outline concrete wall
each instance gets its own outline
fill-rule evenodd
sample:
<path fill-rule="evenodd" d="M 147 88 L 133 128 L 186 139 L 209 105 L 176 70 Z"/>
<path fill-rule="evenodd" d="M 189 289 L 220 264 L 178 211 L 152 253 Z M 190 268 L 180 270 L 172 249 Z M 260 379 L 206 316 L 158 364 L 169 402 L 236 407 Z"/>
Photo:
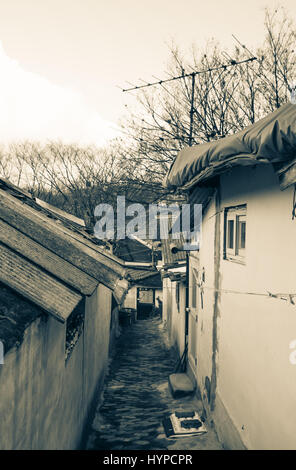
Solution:
<path fill-rule="evenodd" d="M 25 332 L 24 339 L 19 347 L 11 349 L 5 356 L 5 363 L 0 368 L 0 449 L 76 449 L 79 445 L 92 401 L 102 385 L 108 357 L 111 298 L 111 292 L 101 284 L 91 297 L 86 299 L 84 329 L 67 362 L 65 362 L 65 341 L 66 325 L 58 322 L 51 317 L 43 316 L 30 325 Z"/>
<path fill-rule="evenodd" d="M 179 311 L 177 307 L 176 296 L 176 291 L 177 281 L 172 281 L 168 278 L 163 278 L 163 321 L 166 321 L 167 325 L 168 337 L 170 345 L 176 348 L 180 356 L 183 354 L 185 343 L 185 314 L 186 292 L 186 288 L 185 283 L 181 282 L 179 289 Z"/>
<path fill-rule="evenodd" d="M 133 287 L 129 289 L 125 297 L 123 305 L 124 308 L 130 308 L 137 309 L 137 288 L 138 287 L 134 286 Z"/>
<path fill-rule="evenodd" d="M 203 240 L 200 255 L 200 268 L 205 267 L 204 309 L 199 308 L 198 325 L 198 363 L 195 371 L 207 409 L 211 411 L 220 437 L 228 448 L 269 449 L 296 449 L 296 423 L 294 413 L 296 405 L 296 366 L 290 363 L 290 342 L 296 338 L 296 306 L 286 301 L 264 296 L 220 292 L 216 293 L 213 289 L 263 293 L 295 293 L 296 240 L 296 221 L 291 218 L 293 195 L 293 188 L 281 192 L 271 165 L 252 168 L 238 169 L 221 176 L 220 205 L 218 199 L 210 205 L 203 220 Z M 223 211 L 218 217 L 217 210 L 240 204 L 247 204 L 246 264 L 239 264 L 223 258 Z"/>
<path fill-rule="evenodd" d="M 167 323 L 168 316 L 168 312 L 170 312 L 171 306 L 171 300 L 170 287 L 171 283 L 169 278 L 163 278 L 163 310 L 162 319 L 163 323 Z"/>
<path fill-rule="evenodd" d="M 198 383 L 207 411 L 209 412 L 210 399 L 209 395 L 210 385 L 212 378 L 213 342 L 213 321 L 215 298 L 214 294 L 215 276 L 214 250 L 215 244 L 215 219 L 216 207 L 214 198 L 203 217 L 202 236 L 202 240 L 201 249 L 198 257 L 194 252 L 190 255 L 189 268 L 189 304 L 191 311 L 189 318 L 188 345 L 189 355 L 189 371 L 193 377 Z M 196 306 L 195 313 L 192 305 L 192 291 L 194 286 L 193 273 L 198 274 L 197 282 L 201 281 L 201 268 L 205 266 L 205 284 L 213 288 L 205 291 L 203 297 L 203 309 L 201 305 L 201 291 L 196 287 Z M 195 350 L 196 363 L 193 362 L 190 353 L 194 348 Z M 197 314 L 197 322 L 192 321 L 192 314 Z M 195 348 L 192 343 L 195 336 Z"/>
<path fill-rule="evenodd" d="M 185 312 L 186 292 L 186 288 L 185 283 L 181 282 L 179 284 L 179 311 L 177 307 L 176 296 L 177 282 L 171 282 L 171 313 L 170 311 L 171 318 L 169 336 L 170 341 L 171 345 L 175 347 L 178 352 L 181 357 L 184 351 L 185 341 Z"/>

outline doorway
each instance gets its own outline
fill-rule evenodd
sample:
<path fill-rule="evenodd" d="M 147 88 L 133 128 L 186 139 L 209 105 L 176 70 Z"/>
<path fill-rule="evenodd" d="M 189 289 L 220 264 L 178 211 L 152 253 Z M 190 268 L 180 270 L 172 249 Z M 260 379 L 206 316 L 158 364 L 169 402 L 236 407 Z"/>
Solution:
<path fill-rule="evenodd" d="M 148 288 L 138 288 L 137 295 L 137 319 L 139 320 L 144 319 L 150 316 L 152 312 L 154 306 L 155 298 L 155 293 L 154 289 Z"/>

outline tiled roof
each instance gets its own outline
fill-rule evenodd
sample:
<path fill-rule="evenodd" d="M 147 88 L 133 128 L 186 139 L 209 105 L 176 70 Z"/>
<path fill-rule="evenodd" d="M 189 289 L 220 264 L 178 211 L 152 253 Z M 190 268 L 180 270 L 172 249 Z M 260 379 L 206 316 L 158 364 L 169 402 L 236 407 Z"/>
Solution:
<path fill-rule="evenodd" d="M 82 299 L 81 295 L 63 284 L 53 277 L 48 274 L 42 269 L 30 262 L 1 243 L 0 244 L 0 281 L 8 286 L 49 313 L 56 317 L 60 321 L 64 322 L 78 304 Z"/>
<path fill-rule="evenodd" d="M 22 200 L 35 209 L 55 218 L 70 226 L 71 227 L 80 229 L 86 226 L 83 220 L 76 217 L 75 216 L 55 207 L 48 203 L 32 196 L 29 192 L 23 189 L 16 186 L 9 181 L 3 178 L 0 178 L 0 188 L 4 190 L 12 195 L 17 198 Z"/>
<path fill-rule="evenodd" d="M 95 279 L 79 269 L 75 266 L 41 245 L 24 234 L 0 219 L 0 241 L 7 246 L 25 258 L 31 261 L 75 289 L 81 293 L 87 295 L 91 295 L 98 283 Z"/>
<path fill-rule="evenodd" d="M 126 268 L 126 273 L 128 277 L 131 281 L 136 281 L 151 277 L 151 276 L 155 276 L 159 272 L 154 269 Z"/>
<path fill-rule="evenodd" d="M 137 283 L 138 286 L 149 287 L 153 288 L 157 288 L 161 289 L 162 287 L 162 281 L 160 272 L 158 272 L 151 276 L 147 277 L 140 280 Z"/>
<path fill-rule="evenodd" d="M 119 300 L 125 291 L 124 286 L 120 286 L 118 281 L 124 278 L 125 274 L 125 270 L 120 260 L 103 249 L 91 242 L 88 238 L 83 236 L 76 230 L 72 230 L 64 225 L 61 221 L 50 218 L 46 215 L 27 204 L 27 198 L 23 201 L 0 189 L 0 218 L 13 228 L 40 245 L 85 273 L 89 276 L 111 288 Z M 47 266 L 49 270 L 48 258 L 47 261 Z"/>
<path fill-rule="evenodd" d="M 115 254 L 121 259 L 125 261 L 144 263 L 142 262 L 151 263 L 152 259 L 152 254 L 151 249 L 147 246 L 134 239 L 126 238 L 121 240 L 116 241 L 115 250 Z"/>

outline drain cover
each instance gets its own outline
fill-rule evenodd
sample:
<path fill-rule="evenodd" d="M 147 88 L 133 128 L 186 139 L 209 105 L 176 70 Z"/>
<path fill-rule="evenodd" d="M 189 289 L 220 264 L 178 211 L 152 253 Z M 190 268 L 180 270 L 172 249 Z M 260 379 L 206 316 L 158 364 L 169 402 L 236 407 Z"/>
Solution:
<path fill-rule="evenodd" d="M 163 419 L 163 424 L 167 438 L 172 436 L 177 437 L 185 436 L 198 435 L 203 434 L 207 432 L 205 426 L 196 411 L 192 411 L 188 412 L 176 412 L 168 416 Z"/>

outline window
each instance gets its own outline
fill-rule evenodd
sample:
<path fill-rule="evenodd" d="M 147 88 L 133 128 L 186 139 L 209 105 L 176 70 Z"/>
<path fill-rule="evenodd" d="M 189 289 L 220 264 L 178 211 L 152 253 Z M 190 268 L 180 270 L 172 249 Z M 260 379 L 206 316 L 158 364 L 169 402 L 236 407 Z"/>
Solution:
<path fill-rule="evenodd" d="M 246 236 L 246 205 L 241 206 L 225 208 L 225 221 L 224 228 L 225 226 L 224 241 L 224 259 L 232 260 L 243 263 L 245 262 Z"/>

